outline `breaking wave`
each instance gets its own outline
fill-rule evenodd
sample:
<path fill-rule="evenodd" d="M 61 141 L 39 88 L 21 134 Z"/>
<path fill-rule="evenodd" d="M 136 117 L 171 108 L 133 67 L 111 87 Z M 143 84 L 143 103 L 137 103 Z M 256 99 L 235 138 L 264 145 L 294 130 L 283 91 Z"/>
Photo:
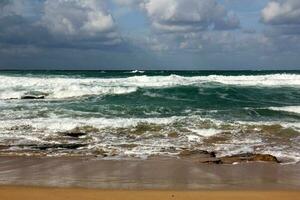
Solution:
<path fill-rule="evenodd" d="M 166 88 L 180 86 L 187 86 L 191 85 L 201 87 L 202 84 L 209 83 L 213 83 L 229 85 L 251 86 L 268 87 L 287 87 L 289 86 L 300 87 L 300 75 L 296 74 L 273 74 L 271 75 L 253 75 L 231 76 L 218 75 L 200 76 L 195 76 L 189 77 L 176 75 L 162 76 L 149 76 L 145 75 L 139 76 L 134 76 L 122 78 L 79 78 L 57 77 L 36 77 L 0 76 L 0 99 L 19 99 L 25 95 L 43 95 L 47 98 L 58 99 L 62 99 L 76 97 L 96 95 L 103 95 L 126 94 L 134 92 L 139 88 Z"/>
<path fill-rule="evenodd" d="M 300 114 L 300 106 L 287 106 L 285 107 L 269 107 L 270 110 L 279 111 L 294 113 Z"/>

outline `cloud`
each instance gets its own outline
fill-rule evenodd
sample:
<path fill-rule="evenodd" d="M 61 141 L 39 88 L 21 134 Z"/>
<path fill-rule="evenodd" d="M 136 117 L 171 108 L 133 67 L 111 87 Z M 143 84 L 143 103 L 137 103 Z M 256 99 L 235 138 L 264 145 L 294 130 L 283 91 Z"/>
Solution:
<path fill-rule="evenodd" d="M 281 51 L 294 52 L 300 50 L 300 0 L 271 0 L 265 7 L 261 12 L 261 21 L 268 27 L 265 31 L 265 35 L 271 40 L 276 50 Z"/>
<path fill-rule="evenodd" d="M 210 29 L 215 30 L 227 30 L 239 28 L 239 19 L 234 15 L 229 13 L 222 5 L 218 3 L 214 0 L 148 0 L 144 2 L 143 7 L 151 21 L 152 25 L 157 31 L 174 33 L 175 32 L 197 32 Z"/>
<path fill-rule="evenodd" d="M 107 32 L 113 31 L 115 27 L 114 21 L 112 17 L 105 9 L 105 5 L 103 1 L 89 0 L 67 0 L 69 1 L 61 0 L 46 0 L 44 6 L 44 11 L 45 13 L 42 18 L 41 23 L 45 26 L 54 34 L 59 34 L 72 36 L 76 35 L 81 36 L 88 37 Z"/>
<path fill-rule="evenodd" d="M 100 49 L 108 46 L 119 45 L 122 41 L 121 37 L 117 30 L 115 22 L 112 16 L 106 7 L 106 1 L 88 0 L 34 0 L 30 1 L 8 0 L 0 3 L 0 8 L 1 12 L 0 17 L 0 27 L 1 31 L 0 36 L 0 43 L 26 45 L 35 45 L 40 47 L 63 48 L 91 48 Z"/>
<path fill-rule="evenodd" d="M 145 0 L 113 0 L 114 3 L 120 6 L 134 6 L 138 5 L 145 2 L 143 1 Z"/>
<path fill-rule="evenodd" d="M 272 25 L 300 25 L 300 1 L 298 0 L 284 0 L 278 1 L 271 0 L 267 5 L 262 11 L 262 20 L 265 24 Z"/>

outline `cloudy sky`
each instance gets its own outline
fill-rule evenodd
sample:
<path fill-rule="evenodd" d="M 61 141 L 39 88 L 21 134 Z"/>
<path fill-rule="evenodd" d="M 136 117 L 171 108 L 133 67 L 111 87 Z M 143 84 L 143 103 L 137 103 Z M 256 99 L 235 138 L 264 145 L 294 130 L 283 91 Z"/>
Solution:
<path fill-rule="evenodd" d="M 145 69 L 267 69 L 300 69 L 300 0 L 0 0 L 0 69 Z"/>

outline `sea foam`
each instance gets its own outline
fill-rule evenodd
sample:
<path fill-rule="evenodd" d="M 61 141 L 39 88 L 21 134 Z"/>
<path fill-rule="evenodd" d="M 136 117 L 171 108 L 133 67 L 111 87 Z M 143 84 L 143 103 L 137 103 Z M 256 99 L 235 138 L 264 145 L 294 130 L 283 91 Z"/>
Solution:
<path fill-rule="evenodd" d="M 283 107 L 269 107 L 270 110 L 278 111 L 282 111 L 287 112 L 300 114 L 300 106 L 287 106 Z"/>

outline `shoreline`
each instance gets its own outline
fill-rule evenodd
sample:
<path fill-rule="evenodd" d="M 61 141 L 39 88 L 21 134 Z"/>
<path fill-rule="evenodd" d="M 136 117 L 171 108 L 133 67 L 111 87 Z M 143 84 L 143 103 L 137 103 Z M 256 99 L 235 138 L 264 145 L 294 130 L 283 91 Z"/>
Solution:
<path fill-rule="evenodd" d="M 47 187 L 70 188 L 80 188 L 110 190 L 170 190 L 175 191 L 187 190 L 191 191 L 198 190 L 240 190 L 272 191 L 281 190 L 299 190 L 300 186 L 300 164 L 283 165 L 272 163 L 267 163 L 257 162 L 232 165 L 226 165 L 203 164 L 191 159 L 182 159 L 159 157 L 155 157 L 144 160 L 133 159 L 131 160 L 109 160 L 87 157 L 62 157 L 58 158 L 48 157 L 0 157 L 0 187 L 6 186 L 15 187 Z"/>

